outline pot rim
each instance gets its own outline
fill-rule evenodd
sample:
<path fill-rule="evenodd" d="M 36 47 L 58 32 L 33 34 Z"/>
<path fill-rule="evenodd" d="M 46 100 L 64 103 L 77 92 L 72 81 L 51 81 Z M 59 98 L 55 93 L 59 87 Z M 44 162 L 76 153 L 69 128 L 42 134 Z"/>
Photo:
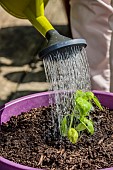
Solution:
<path fill-rule="evenodd" d="M 21 97 L 18 98 L 6 103 L 5 105 L 1 106 L 0 107 L 0 111 L 1 111 L 6 108 L 12 105 L 13 104 L 17 103 L 21 101 L 23 101 L 27 99 L 28 99 L 40 96 L 50 95 L 58 92 L 61 93 L 59 92 L 64 92 L 62 91 L 46 91 L 48 92 L 44 92 L 32 94 Z M 96 90 L 91 91 L 96 94 L 103 95 L 113 96 L 113 93 L 109 92 L 100 91 Z"/>

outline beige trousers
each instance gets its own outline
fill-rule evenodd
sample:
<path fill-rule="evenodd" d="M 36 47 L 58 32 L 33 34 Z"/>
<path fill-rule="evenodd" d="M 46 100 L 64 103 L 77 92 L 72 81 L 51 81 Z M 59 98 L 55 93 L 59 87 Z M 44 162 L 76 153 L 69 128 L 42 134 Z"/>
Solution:
<path fill-rule="evenodd" d="M 89 64 L 90 68 L 91 76 L 92 89 L 99 90 L 107 91 L 111 90 L 113 93 L 113 8 L 112 4 L 113 4 L 112 0 L 70 0 L 71 10 L 71 24 L 72 34 L 74 38 L 82 38 L 86 39 L 88 45 L 86 50 L 87 50 Z"/>

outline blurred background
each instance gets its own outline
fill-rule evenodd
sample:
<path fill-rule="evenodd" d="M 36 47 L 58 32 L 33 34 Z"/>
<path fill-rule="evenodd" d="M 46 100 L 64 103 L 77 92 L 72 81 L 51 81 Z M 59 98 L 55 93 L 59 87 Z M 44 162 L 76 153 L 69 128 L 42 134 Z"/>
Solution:
<path fill-rule="evenodd" d="M 7 102 L 22 96 L 39 92 L 46 91 L 49 89 L 49 83 L 46 82 L 45 72 L 44 71 L 43 62 L 39 59 L 38 54 L 38 53 L 40 49 L 44 43 L 44 39 L 36 29 L 31 25 L 29 21 L 16 18 L 7 13 L 1 6 L 0 9 L 0 106 L 6 103 Z M 46 5 L 45 14 L 46 16 L 55 28 L 57 30 L 63 35 L 70 37 L 71 36 L 70 31 L 68 24 L 68 20 L 66 14 L 65 9 L 63 5 L 61 0 L 50 0 L 47 6 Z"/>

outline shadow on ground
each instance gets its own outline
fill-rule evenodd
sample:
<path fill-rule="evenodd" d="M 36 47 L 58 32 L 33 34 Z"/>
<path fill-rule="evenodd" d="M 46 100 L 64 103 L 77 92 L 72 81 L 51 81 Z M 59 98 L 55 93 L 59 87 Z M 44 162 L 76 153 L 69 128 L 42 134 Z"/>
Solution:
<path fill-rule="evenodd" d="M 10 95 L 8 95 L 6 100 L 2 100 L 1 96 L 0 99 L 0 103 L 4 104 L 6 102 L 14 98 L 16 92 L 16 97 L 20 97 L 26 95 L 38 92 L 40 92 L 39 90 L 35 91 L 19 91 L 18 93 L 18 85 L 21 84 L 33 82 L 40 82 L 45 83 L 46 81 L 45 73 L 42 61 L 41 62 L 38 56 L 38 53 L 42 47 L 46 39 L 42 37 L 42 36 L 34 27 L 30 26 L 15 26 L 17 27 L 12 27 L 2 28 L 0 31 L 0 77 L 1 75 L 3 79 L 5 79 L 9 84 L 10 82 L 17 83 L 17 90 L 16 88 L 14 93 L 10 92 Z M 69 29 L 68 25 L 56 25 L 55 28 L 61 34 L 68 37 L 71 37 L 70 29 Z M 24 71 L 24 65 L 28 65 L 28 69 Z M 9 69 L 9 71 L 4 72 L 5 69 Z M 9 91 L 12 89 L 8 89 Z M 40 69 L 37 68 L 40 67 Z"/>
<path fill-rule="evenodd" d="M 22 65 L 30 63 L 33 56 L 34 55 L 38 52 L 39 52 L 40 49 L 45 40 L 42 36 L 34 27 L 30 26 L 18 26 L 16 27 L 12 27 L 2 28 L 0 31 L 0 56 L 8 58 L 10 61 L 11 59 L 11 64 L 9 65 L 16 66 L 22 66 Z M 70 31 L 67 25 L 58 25 L 53 27 L 57 30 L 63 35 L 71 37 Z M 2 63 L 0 64 L 3 66 L 8 64 Z"/>
<path fill-rule="evenodd" d="M 5 75 L 4 77 L 11 81 L 19 83 L 18 82 L 18 81 L 17 77 L 21 77 L 21 75 L 25 75 L 26 74 L 25 80 L 24 78 L 22 82 L 22 83 L 37 82 L 46 82 L 46 79 L 44 70 L 36 72 L 26 72 L 22 71 L 24 72 L 19 71 L 21 72 L 16 72 L 10 73 Z"/>
<path fill-rule="evenodd" d="M 17 27 L 12 27 L 4 28 L 0 30 L 0 56 L 4 57 L 10 60 L 11 63 L 10 66 L 21 66 L 30 63 L 34 54 L 35 54 L 39 46 L 40 48 L 41 44 L 44 40 L 44 38 L 38 33 L 34 27 L 26 26 L 19 26 Z M 0 63 L 3 65 L 8 65 L 5 63 Z"/>

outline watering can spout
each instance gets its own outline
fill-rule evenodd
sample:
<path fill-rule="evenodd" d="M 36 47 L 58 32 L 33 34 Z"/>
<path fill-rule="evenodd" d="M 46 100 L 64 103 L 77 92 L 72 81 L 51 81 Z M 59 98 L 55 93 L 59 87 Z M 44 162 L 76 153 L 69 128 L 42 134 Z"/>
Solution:
<path fill-rule="evenodd" d="M 49 54 L 47 53 L 51 53 L 55 51 L 56 50 L 60 51 L 58 50 L 68 47 L 70 47 L 68 50 L 72 51 L 70 50 L 72 49 L 70 48 L 74 46 L 79 46 L 79 49 L 81 49 L 84 47 L 86 47 L 86 42 L 84 39 L 80 39 L 72 40 L 70 38 L 60 35 L 53 27 L 47 19 L 44 14 L 44 8 L 48 1 L 49 0 L 0 0 L 0 3 L 5 10 L 9 13 L 16 17 L 24 19 L 28 19 L 32 24 L 47 40 L 47 42 L 46 47 L 43 48 L 39 54 L 40 58 L 43 58 Z"/>
<path fill-rule="evenodd" d="M 24 19 L 28 19 L 37 30 L 45 37 L 47 32 L 50 30 L 54 30 L 53 26 L 52 26 L 44 15 L 44 6 L 47 4 L 48 0 L 18 0 L 20 1 L 14 0 L 0 0 L 0 3 L 3 8 L 9 13 L 14 16 L 18 18 Z"/>

